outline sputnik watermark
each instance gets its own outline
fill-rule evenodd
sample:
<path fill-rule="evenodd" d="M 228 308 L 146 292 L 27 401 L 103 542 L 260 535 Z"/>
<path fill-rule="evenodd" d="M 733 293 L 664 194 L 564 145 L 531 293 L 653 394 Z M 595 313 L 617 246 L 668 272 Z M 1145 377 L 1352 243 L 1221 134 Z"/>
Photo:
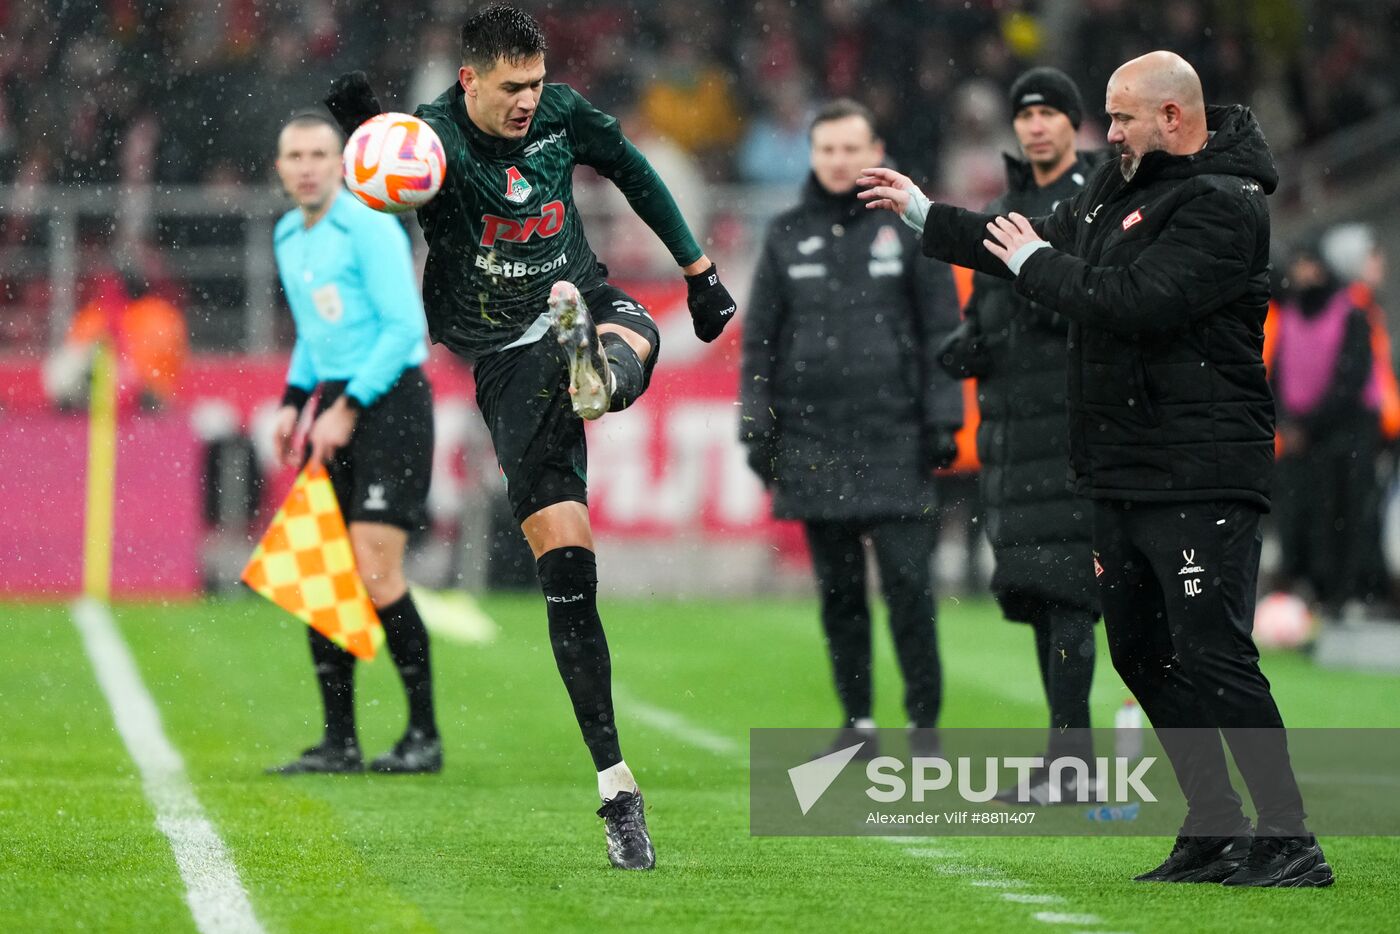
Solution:
<path fill-rule="evenodd" d="M 984 804 L 997 798 L 1002 789 L 1014 789 L 1014 795 L 1001 796 L 1010 803 L 1034 804 L 1032 783 L 1044 785 L 1048 803 L 1123 804 L 1158 800 L 1143 780 L 1158 758 L 1153 755 L 1133 761 L 1125 757 L 1095 757 L 1092 763 L 1078 757 L 1058 757 L 1048 762 L 1041 756 L 983 757 L 962 756 L 953 758 L 916 756 L 906 760 L 891 756 L 876 756 L 865 761 L 865 775 L 869 784 L 863 793 L 872 801 L 884 804 L 906 801 L 923 804 L 930 794 L 952 790 L 967 803 Z M 787 770 L 789 778 L 803 816 L 811 810 L 866 744 L 862 741 Z M 965 811 L 952 811 L 941 814 L 892 815 L 871 813 L 870 822 L 879 823 L 936 823 L 978 823 Z M 1009 782 L 1003 772 L 1015 773 Z"/>

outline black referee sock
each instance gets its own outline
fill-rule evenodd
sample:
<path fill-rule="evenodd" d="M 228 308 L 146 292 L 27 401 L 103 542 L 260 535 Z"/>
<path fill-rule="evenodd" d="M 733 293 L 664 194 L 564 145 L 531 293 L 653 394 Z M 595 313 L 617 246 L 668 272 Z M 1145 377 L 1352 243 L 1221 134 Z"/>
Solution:
<path fill-rule="evenodd" d="M 614 721 L 611 691 L 611 663 L 605 635 L 596 607 L 597 579 L 595 554 L 583 547 L 566 547 L 548 551 L 538 559 L 537 568 L 546 601 L 550 639 L 558 668 L 569 695 L 584 739 L 598 772 L 610 768 L 622 760 Z"/>
<path fill-rule="evenodd" d="M 312 628 L 308 627 L 311 652 L 324 709 L 324 740 L 329 745 L 349 746 L 357 745 L 354 710 L 354 679 L 355 657 Z"/>
<path fill-rule="evenodd" d="M 432 739 L 438 736 L 434 708 L 428 632 L 409 593 L 405 592 L 404 596 L 394 603 L 377 611 L 384 627 L 387 645 L 404 685 L 407 697 L 409 712 L 408 728 Z"/>
<path fill-rule="evenodd" d="M 621 335 L 614 332 L 603 332 L 600 338 L 614 381 L 614 388 L 611 398 L 609 411 L 620 411 L 632 405 L 646 388 L 644 365 L 636 352 Z"/>

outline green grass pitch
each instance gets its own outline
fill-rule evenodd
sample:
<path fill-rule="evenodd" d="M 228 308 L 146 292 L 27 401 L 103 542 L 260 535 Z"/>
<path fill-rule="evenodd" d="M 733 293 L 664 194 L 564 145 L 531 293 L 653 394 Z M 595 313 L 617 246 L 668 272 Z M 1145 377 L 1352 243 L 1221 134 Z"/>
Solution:
<path fill-rule="evenodd" d="M 1394 838 L 1324 838 L 1339 884 L 1321 891 L 1229 891 L 1217 886 L 1144 886 L 1127 880 L 1162 859 L 1170 842 L 1159 838 L 947 838 L 903 844 L 878 839 L 750 838 L 745 762 L 738 756 L 708 751 L 620 704 L 623 751 L 646 791 L 659 866 L 653 874 L 620 874 L 606 864 L 592 771 L 554 667 L 538 598 L 500 596 L 482 602 L 502 630 L 491 645 L 433 644 L 447 767 L 440 777 L 265 777 L 261 770 L 316 740 L 318 709 L 302 625 L 256 599 L 162 606 L 120 605 L 114 613 L 205 810 L 227 845 L 261 924 L 275 932 L 522 930 L 890 930 L 1135 932 L 1393 930 L 1400 851 Z M 64 604 L 0 606 L 0 931 L 194 931 L 180 878 Z M 616 602 L 603 605 L 621 696 L 667 711 L 744 749 L 750 726 L 831 726 L 838 718 L 812 602 Z M 947 726 L 1035 726 L 1045 719 L 1028 629 L 1000 622 L 991 603 L 944 600 L 940 611 Z M 1293 726 L 1400 726 L 1395 678 L 1318 670 L 1296 655 L 1269 655 L 1264 662 L 1286 720 Z M 358 707 L 362 745 L 373 756 L 396 739 L 405 715 L 396 677 L 387 657 L 360 670 Z M 877 718 L 883 726 L 902 725 L 897 671 L 882 626 L 877 631 Z M 1124 694 L 1101 646 L 1093 703 L 1096 725 L 1108 725 Z"/>

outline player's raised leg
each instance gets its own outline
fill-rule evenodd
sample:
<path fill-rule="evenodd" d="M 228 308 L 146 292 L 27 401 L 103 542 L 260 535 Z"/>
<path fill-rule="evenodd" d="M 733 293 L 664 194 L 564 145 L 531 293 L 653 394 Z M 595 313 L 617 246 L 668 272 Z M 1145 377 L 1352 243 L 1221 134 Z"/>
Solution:
<path fill-rule="evenodd" d="M 604 819 L 608 853 L 611 864 L 622 869 L 653 869 L 656 858 L 645 819 L 643 797 L 620 751 L 611 690 L 611 662 L 607 641 L 596 603 L 598 577 L 587 507 L 583 503 L 568 501 L 546 506 L 525 519 L 521 526 L 534 553 L 546 603 L 551 646 L 584 739 L 594 763 L 602 805 L 597 814 Z"/>

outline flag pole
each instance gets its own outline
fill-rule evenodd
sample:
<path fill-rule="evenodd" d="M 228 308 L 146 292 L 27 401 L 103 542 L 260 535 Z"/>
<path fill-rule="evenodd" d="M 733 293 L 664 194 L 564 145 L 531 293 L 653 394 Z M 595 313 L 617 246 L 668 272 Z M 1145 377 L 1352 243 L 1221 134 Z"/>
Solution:
<path fill-rule="evenodd" d="M 116 447 L 116 381 L 113 354 L 106 342 L 98 342 L 93 361 L 89 407 L 89 427 L 83 573 L 83 592 L 85 596 L 106 603 L 110 597 L 113 543 Z"/>

